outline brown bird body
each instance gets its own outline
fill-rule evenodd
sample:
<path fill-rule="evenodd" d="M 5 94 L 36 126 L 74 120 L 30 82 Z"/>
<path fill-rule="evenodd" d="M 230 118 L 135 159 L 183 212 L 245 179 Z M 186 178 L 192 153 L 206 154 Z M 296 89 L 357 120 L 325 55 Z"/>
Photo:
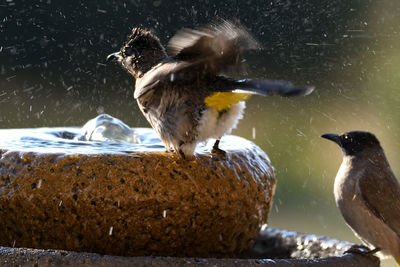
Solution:
<path fill-rule="evenodd" d="M 224 134 L 229 133 L 237 124 L 242 115 L 245 105 L 243 101 L 248 99 L 249 94 L 271 95 L 276 94 L 285 96 L 298 95 L 305 95 L 311 92 L 314 88 L 297 88 L 286 82 L 243 79 L 237 80 L 221 75 L 229 71 L 238 71 L 243 67 L 242 60 L 242 52 L 247 49 L 255 49 L 259 48 L 258 44 L 246 30 L 240 25 L 225 21 L 195 30 L 181 29 L 168 43 L 168 55 L 157 37 L 150 32 L 139 28 L 134 28 L 127 41 L 119 52 L 109 55 L 107 59 L 117 59 L 126 70 L 136 79 L 134 96 L 138 103 L 140 109 L 151 125 L 160 136 L 167 150 L 173 150 L 180 153 L 183 157 L 193 155 L 196 145 L 211 138 L 217 139 L 214 147 L 214 151 L 220 151 L 218 147 L 219 140 Z"/>
<path fill-rule="evenodd" d="M 334 192 L 336 203 L 347 224 L 351 227 L 357 236 L 368 246 L 372 249 L 378 248 L 380 255 L 384 257 L 392 255 L 399 264 L 400 260 L 400 184 L 394 175 L 386 158 L 384 152 L 375 136 L 367 132 L 361 132 L 355 131 L 346 133 L 342 135 L 330 134 L 326 134 L 321 136 L 336 142 L 342 149 L 344 154 L 343 161 L 335 179 L 334 188 Z"/>

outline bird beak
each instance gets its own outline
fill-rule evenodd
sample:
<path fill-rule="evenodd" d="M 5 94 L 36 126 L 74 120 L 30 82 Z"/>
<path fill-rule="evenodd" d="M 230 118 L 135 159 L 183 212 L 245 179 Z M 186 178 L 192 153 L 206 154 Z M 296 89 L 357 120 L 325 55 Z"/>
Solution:
<path fill-rule="evenodd" d="M 107 56 L 107 61 L 117 60 L 122 59 L 122 57 L 121 52 L 115 52 Z"/>
<path fill-rule="evenodd" d="M 326 134 L 321 135 L 321 137 L 332 141 L 339 145 L 340 146 L 341 146 L 341 142 L 340 137 L 338 134 L 332 133 L 324 133 Z"/>

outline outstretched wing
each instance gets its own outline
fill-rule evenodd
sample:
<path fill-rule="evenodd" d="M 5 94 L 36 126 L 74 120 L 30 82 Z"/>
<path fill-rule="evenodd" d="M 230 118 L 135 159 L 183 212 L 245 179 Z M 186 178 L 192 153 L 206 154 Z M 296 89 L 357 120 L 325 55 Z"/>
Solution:
<path fill-rule="evenodd" d="M 260 47 L 253 37 L 240 24 L 225 20 L 221 20 L 220 22 L 196 29 L 181 29 L 176 35 L 172 37 L 168 44 L 167 51 L 169 55 L 179 60 L 191 62 L 190 66 L 197 68 L 205 74 L 211 74 L 216 75 L 222 72 L 229 71 L 233 68 L 238 69 L 241 67 L 241 57 L 244 50 L 255 49 L 259 49 Z"/>
<path fill-rule="evenodd" d="M 356 187 L 364 202 L 377 218 L 381 220 L 400 237 L 400 184 L 392 173 L 388 175 L 380 171 L 378 172 L 374 172 L 375 176 L 364 176 L 359 179 Z"/>
<path fill-rule="evenodd" d="M 215 80 L 212 86 L 216 92 L 226 92 L 241 93 L 262 95 L 265 96 L 278 95 L 286 97 L 295 96 L 307 95 L 311 93 L 314 89 L 314 87 L 298 87 L 293 85 L 289 82 L 285 81 L 273 81 L 269 80 L 249 79 L 243 79 L 237 80 L 221 76 L 218 76 Z"/>
<path fill-rule="evenodd" d="M 313 92 L 314 86 L 304 87 L 295 86 L 289 82 L 285 81 L 278 81 L 254 79 L 242 79 L 238 80 L 222 76 L 215 76 L 210 81 L 209 88 L 206 88 L 211 92 L 228 92 L 242 94 L 253 94 L 265 96 L 279 95 L 285 97 L 287 97 L 307 95 Z M 197 73 L 182 71 L 186 66 L 172 62 L 163 64 L 146 74 L 142 79 L 137 81 L 134 97 L 136 99 L 153 88 L 161 82 L 174 82 L 176 81 L 184 84 L 191 81 L 197 77 L 191 77 L 192 74 L 197 75 Z"/>
<path fill-rule="evenodd" d="M 210 88 L 206 88 L 212 92 L 227 92 L 266 95 L 294 96 L 301 95 L 306 95 L 312 92 L 314 88 L 310 87 L 296 87 L 289 83 L 284 81 L 253 80 L 249 79 L 237 80 L 227 78 L 216 75 L 234 69 L 240 69 L 242 65 L 241 57 L 244 50 L 260 48 L 252 36 L 239 24 L 223 20 L 220 23 L 211 25 L 194 30 L 192 29 L 182 29 L 176 35 L 171 38 L 167 48 L 169 55 L 173 57 L 160 64 L 152 69 L 136 82 L 136 86 L 134 97 L 138 98 L 163 83 L 172 83 L 191 84 L 198 79 L 210 80 Z"/>

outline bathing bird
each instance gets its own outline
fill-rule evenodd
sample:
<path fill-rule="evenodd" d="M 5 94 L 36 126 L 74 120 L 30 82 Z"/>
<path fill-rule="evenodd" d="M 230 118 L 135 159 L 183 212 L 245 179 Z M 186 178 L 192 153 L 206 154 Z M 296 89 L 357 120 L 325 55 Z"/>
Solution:
<path fill-rule="evenodd" d="M 307 95 L 313 91 L 313 87 L 295 87 L 290 82 L 252 79 L 236 79 L 229 77 L 226 73 L 240 73 L 244 66 L 243 51 L 260 48 L 259 44 L 244 27 L 238 23 L 225 20 L 220 21 L 195 29 L 181 29 L 170 39 L 166 50 L 162 45 L 159 39 L 150 31 L 142 28 L 134 28 L 120 51 L 110 54 L 106 59 L 118 61 L 135 79 L 135 85 L 134 96 L 142 113 L 160 137 L 167 150 L 178 152 L 183 158 L 193 155 L 197 144 L 211 139 L 216 139 L 212 152 L 225 154 L 219 147 L 219 143 L 222 136 L 230 133 L 242 117 L 245 106 L 244 101 L 249 99 L 250 95 L 269 95 L 292 96 Z"/>

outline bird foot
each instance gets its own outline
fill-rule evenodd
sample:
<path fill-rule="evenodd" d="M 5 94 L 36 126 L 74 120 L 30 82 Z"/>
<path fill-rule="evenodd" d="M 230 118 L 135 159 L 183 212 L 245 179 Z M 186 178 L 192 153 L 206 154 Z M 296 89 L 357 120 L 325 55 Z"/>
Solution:
<path fill-rule="evenodd" d="M 217 139 L 214 144 L 211 152 L 213 155 L 214 156 L 218 156 L 224 159 L 226 158 L 226 154 L 228 154 L 223 150 L 219 148 L 220 139 Z"/>
<path fill-rule="evenodd" d="M 180 158 L 186 159 L 186 157 L 183 151 L 181 150 L 178 151 L 180 156 L 182 157 Z"/>
<path fill-rule="evenodd" d="M 349 253 L 353 253 L 363 255 L 368 255 L 366 256 L 372 255 L 380 251 L 381 250 L 380 248 L 370 249 L 365 246 L 361 245 L 353 245 L 351 248 L 344 252 L 344 254 Z"/>
<path fill-rule="evenodd" d="M 226 151 L 222 150 L 223 149 L 213 147 L 212 151 L 210 152 L 214 155 L 212 156 L 218 156 L 224 159 L 225 159 L 227 154 Z"/>

